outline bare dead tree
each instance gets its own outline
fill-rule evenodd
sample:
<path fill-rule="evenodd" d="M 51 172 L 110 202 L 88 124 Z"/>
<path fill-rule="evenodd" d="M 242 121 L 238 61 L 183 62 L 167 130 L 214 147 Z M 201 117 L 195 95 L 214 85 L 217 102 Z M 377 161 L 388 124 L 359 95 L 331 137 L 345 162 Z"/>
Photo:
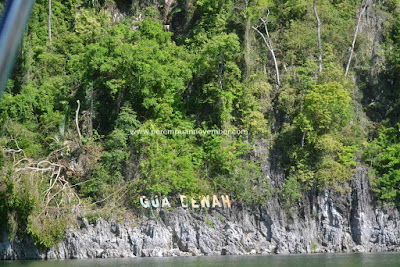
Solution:
<path fill-rule="evenodd" d="M 257 27 L 252 26 L 252 27 L 262 38 L 264 42 L 264 43 L 270 52 L 273 59 L 276 73 L 276 79 L 277 87 L 279 90 L 280 86 L 279 70 L 275 54 L 273 47 L 273 44 L 271 38 L 269 34 L 268 28 L 267 21 L 262 18 L 260 18 L 264 26 L 265 32 L 265 34 L 260 31 Z M 268 9 L 267 20 L 268 18 L 269 14 L 269 10 Z"/>
<path fill-rule="evenodd" d="M 34 160 L 27 157 L 23 149 L 19 145 L 17 139 L 11 136 L 10 141 L 15 142 L 12 147 L 16 147 L 17 149 L 7 147 L 3 147 L 3 149 L 8 155 L 13 157 L 14 161 L 12 167 L 14 170 L 12 177 L 17 183 L 24 177 L 30 177 L 31 179 L 38 180 L 36 178 L 49 179 L 49 185 L 43 193 L 41 202 L 42 206 L 42 210 L 37 217 L 39 217 L 43 214 L 61 214 L 67 209 L 78 210 L 81 206 L 81 202 L 80 198 L 67 179 L 68 173 L 71 170 L 68 164 L 59 159 L 57 154 L 61 154 L 65 147 L 51 152 L 46 158 L 38 160 Z"/>
<path fill-rule="evenodd" d="M 93 87 L 90 87 L 90 118 L 89 131 L 91 136 L 93 133 L 93 123 L 94 101 L 94 91 Z"/>
<path fill-rule="evenodd" d="M 50 44 L 52 42 L 51 29 L 51 23 L 52 7 L 52 0 L 49 0 L 48 5 L 48 36 Z"/>
<path fill-rule="evenodd" d="M 317 12 L 316 1 L 317 0 L 314 0 L 313 5 L 314 14 L 316 18 L 317 22 L 318 41 L 318 46 L 319 54 L 318 58 L 319 66 L 319 72 L 321 73 L 323 68 L 322 63 L 322 54 L 321 37 L 321 22 Z"/>
<path fill-rule="evenodd" d="M 78 99 L 77 102 L 78 106 L 75 114 L 75 121 L 78 135 L 79 139 L 79 144 L 82 145 L 82 137 L 79 126 L 79 114 L 80 106 L 80 102 Z"/>
<path fill-rule="evenodd" d="M 82 201 L 75 188 L 80 185 L 89 182 L 94 179 L 82 181 L 73 185 L 68 177 L 81 175 L 76 171 L 76 167 L 68 159 L 64 157 L 63 153 L 69 145 L 65 145 L 60 148 L 49 153 L 47 157 L 36 160 L 27 157 L 24 151 L 19 145 L 17 139 L 13 137 L 9 130 L 9 139 L 8 146 L 2 147 L 3 154 L 14 159 L 12 166 L 13 171 L 11 177 L 15 182 L 21 184 L 21 179 L 27 179 L 35 183 L 48 184 L 45 188 L 37 191 L 40 207 L 31 219 L 39 226 L 43 217 L 50 219 L 61 219 L 70 214 L 79 213 L 90 208 L 94 205 L 101 203 L 115 197 L 118 202 L 129 190 L 125 184 L 112 193 L 94 203 L 83 205 Z M 77 142 L 72 142 L 77 149 L 78 147 Z M 80 106 L 78 101 L 78 114 Z"/>
<path fill-rule="evenodd" d="M 218 82 L 220 90 L 223 91 L 223 74 L 225 65 L 224 58 L 222 55 L 221 60 L 219 65 L 218 76 Z"/>
<path fill-rule="evenodd" d="M 302 92 L 300 104 L 300 113 L 304 112 L 303 111 L 304 103 L 305 94 L 305 90 L 304 83 L 302 87 Z M 305 130 L 304 129 L 302 136 L 301 143 L 301 147 L 304 147 L 306 135 L 307 131 Z"/>
<path fill-rule="evenodd" d="M 359 28 L 360 24 L 361 18 L 366 9 L 366 6 L 363 2 L 361 7 L 358 18 L 357 23 L 354 34 L 353 39 L 352 45 L 350 50 L 350 54 L 346 68 L 345 73 L 345 77 L 347 77 L 354 50 L 355 43 L 356 41 Z"/>
<path fill-rule="evenodd" d="M 66 178 L 66 171 L 69 169 L 67 165 L 56 162 L 52 162 L 50 158 L 52 154 L 52 152 L 47 158 L 39 161 L 28 160 L 27 162 L 19 161 L 13 165 L 18 181 L 23 175 L 28 175 L 32 176 L 36 174 L 45 175 L 41 177 L 49 177 L 49 185 L 43 195 L 42 203 L 43 205 L 42 210 L 37 217 L 40 217 L 43 213 L 48 213 L 50 208 L 61 209 L 63 203 L 72 204 L 72 198 L 77 201 L 70 207 L 75 210 L 81 207 L 81 200 L 80 198 Z M 46 172 L 51 176 L 45 176 Z"/>
<path fill-rule="evenodd" d="M 17 139 L 15 139 L 12 135 L 10 141 L 12 141 L 14 142 L 17 149 L 9 148 L 7 148 L 7 147 L 3 149 L 4 156 L 12 156 L 13 158 L 13 166 L 14 166 L 19 163 L 25 161 L 29 161 L 23 149 L 21 149 L 18 143 Z M 9 131 L 7 127 L 6 127 L 8 131 Z M 22 155 L 22 159 L 21 157 Z"/>

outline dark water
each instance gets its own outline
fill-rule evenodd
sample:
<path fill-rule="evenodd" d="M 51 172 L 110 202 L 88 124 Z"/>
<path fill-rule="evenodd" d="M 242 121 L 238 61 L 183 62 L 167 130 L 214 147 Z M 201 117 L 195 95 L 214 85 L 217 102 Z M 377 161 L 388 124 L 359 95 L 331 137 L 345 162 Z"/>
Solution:
<path fill-rule="evenodd" d="M 377 254 L 330 254 L 308 255 L 279 255 L 257 256 L 230 256 L 208 257 L 188 257 L 166 258 L 148 258 L 126 259 L 107 259 L 85 260 L 51 261 L 23 261 L 9 262 L 11 261 L 0 262 L 0 267 L 68 267 L 78 266 L 81 267 L 101 267 L 105 266 L 126 267 L 130 266 L 151 267 L 232 267 L 270 267 L 281 267 L 285 266 L 292 267 L 332 267 L 336 266 L 345 267 L 372 266 L 377 267 L 400 267 L 400 254 L 396 253 L 381 253 Z"/>

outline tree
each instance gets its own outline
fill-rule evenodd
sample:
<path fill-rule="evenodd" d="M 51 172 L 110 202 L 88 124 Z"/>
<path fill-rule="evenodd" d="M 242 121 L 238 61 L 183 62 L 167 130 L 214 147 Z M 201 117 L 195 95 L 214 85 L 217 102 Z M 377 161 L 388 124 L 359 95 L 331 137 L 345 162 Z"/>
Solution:
<path fill-rule="evenodd" d="M 353 41 L 350 49 L 350 53 L 348 61 L 346 67 L 345 73 L 345 77 L 347 77 L 349 70 L 353 54 L 354 50 L 355 43 L 357 39 L 358 30 L 359 30 L 360 23 L 362 16 L 365 11 L 367 7 L 367 5 L 362 3 L 361 7 L 360 8 L 359 14 L 353 37 Z"/>
<path fill-rule="evenodd" d="M 51 43 L 51 23 L 52 7 L 52 0 L 49 0 L 48 5 L 48 31 L 49 43 Z"/>
<path fill-rule="evenodd" d="M 316 1 L 316 0 L 313 1 L 313 6 L 314 14 L 316 18 L 317 22 L 318 40 L 318 46 L 319 54 L 318 58 L 319 64 L 319 72 L 322 72 L 322 55 L 321 38 L 321 22 L 317 12 Z"/>
<path fill-rule="evenodd" d="M 367 148 L 364 155 L 364 160 L 371 165 L 373 169 L 372 175 L 372 183 L 374 187 L 374 191 L 381 200 L 395 203 L 396 205 L 400 205 L 400 143 L 399 145 L 400 137 L 400 124 L 397 128 L 389 127 L 390 128 L 381 127 L 378 132 L 378 136 Z"/>
<path fill-rule="evenodd" d="M 278 90 L 280 87 L 280 83 L 279 70 L 273 46 L 269 33 L 267 24 L 267 20 L 265 20 L 262 18 L 260 18 L 264 26 L 266 36 L 254 26 L 252 27 L 262 38 L 264 42 L 264 43 L 270 52 L 274 62 L 275 69 L 276 75 L 276 79 L 277 86 Z M 267 18 L 268 20 L 269 13 L 269 9 L 268 12 Z"/>
<path fill-rule="evenodd" d="M 209 40 L 202 46 L 196 61 L 194 72 L 196 76 L 196 86 L 202 89 L 194 93 L 191 98 L 201 116 L 209 121 L 209 126 L 217 125 L 226 128 L 233 122 L 232 113 L 234 109 L 233 104 L 237 96 L 240 86 L 241 71 L 237 63 L 239 57 L 240 45 L 238 36 L 235 34 L 225 34 L 220 34 Z"/>
<path fill-rule="evenodd" d="M 301 112 L 294 122 L 299 125 L 300 129 L 308 132 L 308 137 L 310 142 L 315 142 L 318 136 L 326 133 L 330 131 L 336 131 L 348 123 L 351 117 L 352 112 L 351 107 L 351 99 L 349 93 L 345 90 L 344 90 L 342 85 L 336 82 L 332 82 L 313 86 L 312 90 L 309 91 L 305 97 L 304 102 L 304 108 L 302 114 Z"/>

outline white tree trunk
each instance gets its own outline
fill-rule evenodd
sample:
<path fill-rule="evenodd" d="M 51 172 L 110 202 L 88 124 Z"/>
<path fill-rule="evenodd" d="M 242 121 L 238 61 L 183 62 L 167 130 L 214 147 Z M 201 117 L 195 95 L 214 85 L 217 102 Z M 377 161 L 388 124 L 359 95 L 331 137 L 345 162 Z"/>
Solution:
<path fill-rule="evenodd" d="M 276 74 L 276 81 L 278 89 L 280 88 L 280 83 L 279 70 L 275 54 L 274 50 L 272 46 L 272 42 L 270 37 L 267 25 L 267 21 L 263 20 L 265 19 L 260 18 L 264 25 L 265 30 L 267 38 L 265 36 L 261 31 L 257 28 L 253 26 L 252 28 L 261 36 L 265 44 L 269 50 L 272 56 L 274 63 Z M 269 11 L 268 14 L 269 16 Z"/>
<path fill-rule="evenodd" d="M 79 126 L 79 114 L 80 106 L 80 102 L 78 99 L 77 102 L 78 106 L 76 111 L 75 114 L 75 121 L 78 135 L 79 139 L 79 144 L 82 145 L 82 137 L 81 132 Z"/>
<path fill-rule="evenodd" d="M 319 68 L 319 72 L 321 73 L 323 68 L 322 65 L 322 54 L 321 37 L 321 22 L 317 12 L 316 4 L 316 0 L 314 0 L 313 8 L 314 10 L 314 14 L 316 18 L 317 22 L 318 40 L 319 58 L 318 56 Z"/>
<path fill-rule="evenodd" d="M 250 77 L 252 68 L 251 51 L 251 18 L 247 16 L 248 9 L 250 2 L 250 0 L 246 0 L 245 2 L 244 15 L 245 22 L 244 43 L 244 56 L 246 73 L 246 77 Z"/>
<path fill-rule="evenodd" d="M 363 5 L 360 10 L 360 11 L 357 23 L 355 30 L 355 32 L 353 38 L 352 46 L 351 46 L 349 59 L 347 64 L 345 73 L 345 77 L 347 77 L 350 66 L 350 65 L 352 58 L 355 44 L 358 32 L 361 19 L 362 16 L 365 11 L 366 7 L 367 6 Z"/>

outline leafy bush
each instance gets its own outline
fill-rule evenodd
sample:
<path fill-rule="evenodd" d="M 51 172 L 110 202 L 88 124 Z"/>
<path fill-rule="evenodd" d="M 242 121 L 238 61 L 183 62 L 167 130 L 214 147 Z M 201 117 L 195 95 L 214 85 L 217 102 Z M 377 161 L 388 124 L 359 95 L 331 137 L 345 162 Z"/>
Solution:
<path fill-rule="evenodd" d="M 295 177 L 292 176 L 287 179 L 286 178 L 285 184 L 282 189 L 278 192 L 281 196 L 284 201 L 286 206 L 296 205 L 303 195 L 302 192 L 301 185 Z"/>
<path fill-rule="evenodd" d="M 381 200 L 392 202 L 399 206 L 400 202 L 400 130 L 399 132 L 400 125 L 396 128 L 390 128 L 382 127 L 378 132 L 378 137 L 369 145 L 367 147 L 364 154 L 365 161 L 370 164 L 373 169 L 372 178 L 372 183 L 374 187 L 374 191 Z"/>

